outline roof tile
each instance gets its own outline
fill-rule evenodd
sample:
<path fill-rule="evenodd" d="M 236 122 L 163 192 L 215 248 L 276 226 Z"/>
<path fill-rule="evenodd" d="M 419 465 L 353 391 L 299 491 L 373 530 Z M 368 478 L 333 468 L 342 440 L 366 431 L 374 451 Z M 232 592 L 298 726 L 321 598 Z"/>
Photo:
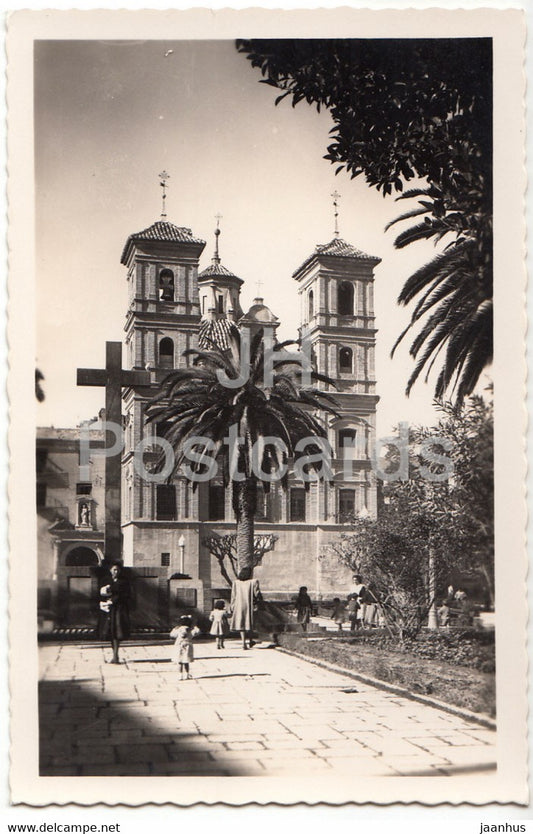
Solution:
<path fill-rule="evenodd" d="M 314 251 L 301 265 L 293 274 L 293 277 L 316 256 L 326 255 L 338 257 L 359 259 L 364 260 L 370 260 L 379 263 L 380 259 L 374 256 L 369 255 L 347 242 L 341 238 L 334 238 L 328 243 L 316 246 Z"/>

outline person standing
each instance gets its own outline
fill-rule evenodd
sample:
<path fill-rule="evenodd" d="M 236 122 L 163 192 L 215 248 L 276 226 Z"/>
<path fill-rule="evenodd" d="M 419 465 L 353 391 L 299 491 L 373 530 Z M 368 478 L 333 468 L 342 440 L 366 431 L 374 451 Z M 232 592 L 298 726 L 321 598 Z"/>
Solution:
<path fill-rule="evenodd" d="M 224 638 L 229 634 L 228 614 L 225 610 L 225 601 L 220 599 L 215 602 L 209 618 L 212 624 L 210 630 L 210 634 L 216 637 L 216 643 L 217 649 L 224 649 Z"/>
<path fill-rule="evenodd" d="M 119 650 L 121 641 L 130 637 L 130 624 L 129 609 L 131 598 L 131 588 L 130 583 L 120 563 L 114 563 L 110 569 L 110 580 L 100 588 L 100 617 L 99 630 L 101 640 L 111 640 L 113 656 L 110 662 L 114 664 L 119 664 Z"/>
<path fill-rule="evenodd" d="M 179 664 L 180 678 L 181 680 L 193 678 L 190 672 L 190 663 L 194 661 L 193 638 L 200 634 L 200 629 L 192 626 L 192 618 L 186 615 L 179 618 L 179 624 L 170 631 L 170 637 L 175 640 L 174 647 L 174 659 Z"/>
<path fill-rule="evenodd" d="M 243 568 L 233 582 L 231 596 L 231 606 L 232 614 L 230 626 L 232 630 L 239 631 L 241 636 L 242 646 L 244 650 L 254 645 L 252 637 L 253 631 L 254 614 L 261 597 L 258 579 L 252 579 L 252 568 Z M 250 636 L 247 645 L 247 635 Z"/>
<path fill-rule="evenodd" d="M 350 594 L 348 597 L 347 611 L 348 619 L 350 623 L 350 631 L 353 632 L 355 631 L 357 623 L 357 613 L 359 609 L 359 605 L 358 600 L 356 594 Z"/>
<path fill-rule="evenodd" d="M 299 593 L 296 599 L 297 621 L 302 627 L 302 629 L 305 633 L 312 614 L 312 602 L 307 592 L 308 590 L 306 586 L 302 586 L 299 590 Z"/>
<path fill-rule="evenodd" d="M 360 628 L 364 623 L 366 608 L 366 588 L 363 582 L 361 575 L 355 574 L 352 578 L 352 584 L 350 588 L 349 598 L 355 598 L 357 605 L 355 624 L 354 627 Z"/>

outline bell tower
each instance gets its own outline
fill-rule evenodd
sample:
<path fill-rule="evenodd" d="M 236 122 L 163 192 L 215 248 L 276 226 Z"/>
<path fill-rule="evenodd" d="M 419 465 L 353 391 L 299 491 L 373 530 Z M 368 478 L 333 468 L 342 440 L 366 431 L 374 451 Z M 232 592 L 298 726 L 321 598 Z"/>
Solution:
<path fill-rule="evenodd" d="M 145 565 L 164 572 L 171 576 L 179 566 L 179 536 L 184 532 L 178 528 L 177 521 L 193 518 L 197 513 L 197 498 L 183 478 L 177 476 L 171 484 L 149 477 L 161 449 L 157 439 L 164 434 L 165 426 L 146 422 L 146 408 L 149 401 L 160 389 L 160 383 L 171 370 L 186 366 L 189 360 L 182 352 L 197 346 L 200 315 L 198 288 L 198 263 L 206 242 L 193 235 L 191 229 L 175 225 L 166 219 L 165 202 L 165 182 L 163 178 L 163 211 L 160 219 L 147 228 L 128 237 L 122 253 L 121 262 L 127 269 L 128 299 L 125 328 L 125 360 L 128 368 L 145 369 L 151 371 L 151 384 L 145 387 L 125 388 L 123 396 L 125 444 L 122 462 L 123 482 L 123 525 L 124 557 L 127 564 Z M 139 462 L 135 463 L 135 449 L 143 448 L 142 459 L 143 471 L 139 473 Z M 157 535 L 150 540 L 149 530 L 155 527 Z M 193 557 L 192 546 L 186 550 Z"/>
<path fill-rule="evenodd" d="M 334 488 L 324 484 L 319 515 L 323 520 L 342 524 L 355 514 L 376 514 L 376 491 L 371 470 L 371 451 L 375 442 L 375 419 L 377 402 L 374 359 L 376 334 L 373 301 L 374 268 L 380 263 L 380 259 L 366 254 L 338 236 L 336 211 L 334 237 L 329 243 L 317 246 L 315 250 L 292 275 L 299 285 L 301 317 L 300 335 L 310 340 L 315 370 L 333 379 L 338 387 L 334 394 L 338 404 L 340 417 L 329 425 L 329 438 L 334 454 Z"/>
<path fill-rule="evenodd" d="M 190 229 L 176 226 L 166 221 L 160 220 L 143 231 L 130 235 L 123 250 L 121 262 L 127 269 L 128 293 L 129 304 L 126 319 L 126 359 L 129 367 L 163 371 L 178 367 L 182 352 L 192 346 L 192 338 L 197 333 L 200 314 L 198 291 L 198 262 L 205 245 L 204 241 L 194 237 Z"/>

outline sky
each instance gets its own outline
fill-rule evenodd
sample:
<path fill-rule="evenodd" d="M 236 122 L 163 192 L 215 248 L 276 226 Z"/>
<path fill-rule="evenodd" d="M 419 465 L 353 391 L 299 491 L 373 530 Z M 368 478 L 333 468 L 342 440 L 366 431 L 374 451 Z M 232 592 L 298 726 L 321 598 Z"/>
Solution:
<path fill-rule="evenodd" d="M 419 382 L 407 399 L 403 392 L 413 364 L 408 354 L 408 338 L 391 360 L 391 347 L 410 317 L 395 301 L 406 278 L 436 253 L 432 243 L 420 243 L 398 252 L 393 246 L 396 227 L 385 233 L 385 225 L 406 207 L 368 187 L 361 177 L 352 180 L 324 159 L 332 123 L 329 115 L 303 103 L 293 108 L 288 100 L 274 107 L 277 90 L 259 82 L 261 76 L 235 48 L 233 41 L 92 41 L 38 41 L 35 48 L 35 171 L 36 179 L 37 365 L 45 375 L 45 401 L 37 409 L 38 425 L 71 426 L 97 414 L 103 404 L 104 390 L 76 388 L 76 367 L 103 367 L 106 340 L 122 340 L 126 308 L 126 274 L 119 258 L 128 236 L 153 224 L 162 212 L 158 173 L 168 170 L 167 213 L 170 222 L 191 228 L 194 235 L 208 241 L 199 265 L 203 270 L 213 258 L 215 215 L 221 213 L 220 253 L 223 264 L 245 280 L 240 302 L 245 311 L 259 292 L 282 323 L 277 334 L 282 338 L 295 337 L 299 323 L 297 285 L 291 274 L 319 244 L 332 240 L 334 231 L 333 190 L 339 191 L 339 236 L 382 261 L 375 270 L 376 366 L 378 405 L 378 437 L 386 436 L 400 421 L 431 425 L 438 417 L 432 405 L 432 387 Z"/>

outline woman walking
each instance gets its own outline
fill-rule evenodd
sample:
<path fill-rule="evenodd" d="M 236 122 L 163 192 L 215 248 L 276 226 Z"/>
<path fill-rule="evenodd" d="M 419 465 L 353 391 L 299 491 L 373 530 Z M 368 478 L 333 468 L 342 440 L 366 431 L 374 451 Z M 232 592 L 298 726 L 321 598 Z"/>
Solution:
<path fill-rule="evenodd" d="M 230 625 L 232 630 L 240 631 L 243 649 L 251 648 L 254 644 L 252 639 L 254 614 L 261 596 L 258 579 L 252 579 L 252 570 L 244 567 L 232 584 L 231 603 L 232 616 Z M 250 636 L 247 645 L 247 635 Z"/>

